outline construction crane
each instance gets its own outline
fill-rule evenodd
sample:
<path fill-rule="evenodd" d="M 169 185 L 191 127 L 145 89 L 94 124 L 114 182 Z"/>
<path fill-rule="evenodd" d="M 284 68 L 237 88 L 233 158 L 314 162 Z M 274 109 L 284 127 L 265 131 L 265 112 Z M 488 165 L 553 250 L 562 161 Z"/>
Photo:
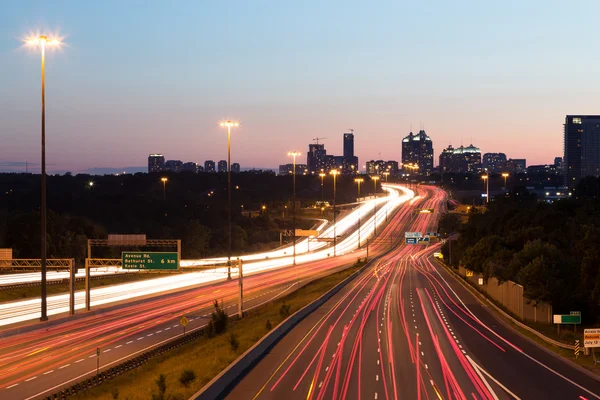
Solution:
<path fill-rule="evenodd" d="M 316 141 L 316 144 L 319 144 L 319 140 L 327 139 L 327 137 L 316 137 L 318 138 L 314 138 L 313 141 Z"/>

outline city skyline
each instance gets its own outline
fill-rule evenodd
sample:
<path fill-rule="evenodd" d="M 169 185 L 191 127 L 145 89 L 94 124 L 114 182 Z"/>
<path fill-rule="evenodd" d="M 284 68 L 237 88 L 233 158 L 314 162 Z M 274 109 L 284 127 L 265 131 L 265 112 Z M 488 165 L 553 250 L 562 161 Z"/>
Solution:
<path fill-rule="evenodd" d="M 232 135 L 232 156 L 243 165 L 274 169 L 285 160 L 288 148 L 299 148 L 315 137 L 330 137 L 354 129 L 356 154 L 360 160 L 401 158 L 401 138 L 421 125 L 437 141 L 437 149 L 474 143 L 484 152 L 504 152 L 515 158 L 526 158 L 530 164 L 547 164 L 562 153 L 562 125 L 565 114 L 595 114 L 600 102 L 593 94 L 595 56 L 583 50 L 592 44 L 592 24 L 584 23 L 600 6 L 592 2 L 579 22 L 563 21 L 560 2 L 536 2 L 495 5 L 476 4 L 448 5 L 440 3 L 434 12 L 422 5 L 386 3 L 375 9 L 357 3 L 350 7 L 334 2 L 292 6 L 266 2 L 249 5 L 244 3 L 199 5 L 191 3 L 183 8 L 149 2 L 141 12 L 146 25 L 138 27 L 139 6 L 114 2 L 96 4 L 78 3 L 47 9 L 10 3 L 0 19 L 0 61 L 4 67 L 0 82 L 5 95 L 0 102 L 1 135 L 4 150 L 0 156 L 0 170 L 22 170 L 27 160 L 31 171 L 39 170 L 38 138 L 39 122 L 39 58 L 20 49 L 22 39 L 29 31 L 60 32 L 66 43 L 64 50 L 47 55 L 47 94 L 48 170 L 82 172 L 105 168 L 144 167 L 146 155 L 157 151 L 195 162 L 209 158 L 226 158 L 226 136 L 218 125 L 220 119 L 235 118 L 243 124 Z M 564 52 L 581 52 L 576 75 L 567 61 L 558 59 L 550 65 L 542 60 Z M 431 28 L 425 30 L 417 20 L 395 25 L 397 15 L 425 15 Z M 325 140 L 330 154 L 343 154 L 341 140 Z M 231 30 L 222 31 L 218 15 L 229 14 Z M 166 29 L 165 20 L 176 17 L 182 20 L 175 29 Z M 543 3 L 544 17 L 531 22 L 530 13 L 538 12 Z M 345 18 L 362 20 L 363 25 L 345 24 Z M 310 17 L 311 30 L 302 22 Z M 404 48 L 403 52 L 388 51 L 392 48 Z M 406 35 L 417 30 L 424 35 Z M 406 63 L 406 57 L 419 61 Z M 112 12 L 119 5 L 119 16 Z"/>

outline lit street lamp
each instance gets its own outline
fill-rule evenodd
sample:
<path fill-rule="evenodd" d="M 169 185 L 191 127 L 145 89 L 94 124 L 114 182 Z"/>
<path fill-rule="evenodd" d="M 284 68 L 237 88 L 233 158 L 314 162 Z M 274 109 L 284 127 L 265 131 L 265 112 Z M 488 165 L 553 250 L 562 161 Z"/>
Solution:
<path fill-rule="evenodd" d="M 288 152 L 288 156 L 293 157 L 293 228 L 293 265 L 296 265 L 296 157 L 302 154 L 297 151 L 292 151 Z"/>
<path fill-rule="evenodd" d="M 168 180 L 168 178 L 166 177 L 162 177 L 161 180 L 163 184 L 163 200 L 166 201 L 166 183 Z"/>
<path fill-rule="evenodd" d="M 321 183 L 322 201 L 322 205 L 324 201 L 324 178 L 326 175 L 326 174 L 322 172 L 318 174 L 321 178 Z"/>
<path fill-rule="evenodd" d="M 486 203 L 490 202 L 489 201 L 489 179 L 488 175 L 482 175 L 482 177 L 480 177 L 484 180 L 484 184 L 486 189 Z"/>
<path fill-rule="evenodd" d="M 48 319 L 47 314 L 47 252 L 46 215 L 47 211 L 46 198 L 46 177 L 45 144 L 45 55 L 46 47 L 58 47 L 61 43 L 58 38 L 49 39 L 47 36 L 40 36 L 36 38 L 30 38 L 25 41 L 28 46 L 37 47 L 41 48 L 41 315 L 40 320 L 45 321 Z"/>
<path fill-rule="evenodd" d="M 231 281 L 231 263 L 232 241 L 232 227 L 231 204 L 231 159 L 230 155 L 231 143 L 231 128 L 240 126 L 238 122 L 228 120 L 220 123 L 220 127 L 227 127 L 228 135 L 227 145 L 228 157 L 227 161 L 228 175 L 228 259 L 227 264 L 228 270 L 227 279 Z"/>
<path fill-rule="evenodd" d="M 377 176 L 372 176 L 371 179 L 373 180 L 374 186 L 374 199 L 375 197 L 374 204 L 374 237 L 376 234 L 376 227 L 377 227 L 376 223 L 377 203 L 377 197 L 376 192 L 377 182 L 380 178 L 380 177 L 376 175 Z"/>
<path fill-rule="evenodd" d="M 333 170 L 329 172 L 333 177 L 334 182 L 333 201 L 334 226 L 334 258 L 336 255 L 336 244 L 337 240 L 336 233 L 336 178 L 338 174 L 339 176 L 339 171 L 335 170 Z"/>
<path fill-rule="evenodd" d="M 502 175 L 501 175 L 504 179 L 504 187 L 506 190 L 507 186 L 507 177 L 510 175 L 507 173 L 502 173 Z"/>
<path fill-rule="evenodd" d="M 360 233 L 360 202 L 358 206 L 359 215 L 358 218 L 358 248 L 362 247 L 361 246 Z M 359 201 L 360 195 L 360 189 L 361 183 L 365 180 L 362 178 L 356 178 L 354 181 L 357 183 L 358 187 L 358 195 L 357 202 L 359 202 Z"/>
<path fill-rule="evenodd" d="M 386 181 L 386 185 L 388 182 L 388 178 L 390 174 L 390 172 L 388 171 L 384 172 L 383 171 L 383 176 L 384 174 Z M 386 224 L 388 221 L 388 219 L 387 204 L 385 209 L 386 215 Z M 389 198 L 389 191 L 387 191 L 387 195 Z"/>

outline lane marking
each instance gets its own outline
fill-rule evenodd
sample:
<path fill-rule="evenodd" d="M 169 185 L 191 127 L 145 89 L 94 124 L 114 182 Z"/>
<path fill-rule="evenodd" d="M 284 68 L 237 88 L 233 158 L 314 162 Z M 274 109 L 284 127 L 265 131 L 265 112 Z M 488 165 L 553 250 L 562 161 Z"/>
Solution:
<path fill-rule="evenodd" d="M 10 386 L 9 386 L 5 389 L 9 389 L 19 385 L 19 383 L 15 383 L 17 384 L 14 384 Z"/>
<path fill-rule="evenodd" d="M 37 376 L 35 376 L 31 378 L 25 380 L 25 382 L 28 382 L 33 380 L 37 378 Z"/>
<path fill-rule="evenodd" d="M 73 363 L 78 363 L 84 361 L 84 359 L 80 359 L 76 361 Z"/>
<path fill-rule="evenodd" d="M 72 364 L 68 364 L 64 365 L 58 368 L 58 369 L 62 369 L 67 367 L 71 365 Z"/>
<path fill-rule="evenodd" d="M 130 344 L 134 341 L 129 341 L 125 344 Z"/>
<path fill-rule="evenodd" d="M 112 350 L 110 349 L 106 349 L 108 350 L 104 350 L 103 353 L 109 352 Z"/>
<path fill-rule="evenodd" d="M 51 371 L 44 372 L 43 375 L 47 375 L 55 371 L 53 370 L 49 370 Z"/>

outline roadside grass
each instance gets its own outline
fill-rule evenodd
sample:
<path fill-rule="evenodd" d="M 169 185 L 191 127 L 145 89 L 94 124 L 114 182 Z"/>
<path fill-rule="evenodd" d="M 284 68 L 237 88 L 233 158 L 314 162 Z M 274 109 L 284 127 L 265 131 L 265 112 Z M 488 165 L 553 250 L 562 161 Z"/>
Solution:
<path fill-rule="evenodd" d="M 172 400 L 187 399 L 201 388 L 265 335 L 287 317 L 316 299 L 363 266 L 365 262 L 357 262 L 349 268 L 316 280 L 282 298 L 248 312 L 242 320 L 230 322 L 225 333 L 211 337 L 204 336 L 169 352 L 152 358 L 139 368 L 129 371 L 92 389 L 73 397 L 79 399 L 144 399 L 159 398 L 157 380 L 161 374 L 165 376 L 166 389 L 164 398 Z M 192 382 L 186 381 L 187 386 L 179 381 L 185 371 L 193 371 L 196 378 Z"/>
<path fill-rule="evenodd" d="M 164 274 L 152 273 L 130 273 L 128 274 L 122 274 L 95 279 L 90 280 L 91 288 L 95 288 L 112 285 L 133 282 L 137 281 L 157 278 L 166 276 Z M 0 290 L 0 303 L 5 302 L 22 300 L 35 297 L 39 297 L 41 288 L 40 286 L 32 286 L 13 289 L 8 289 Z M 69 293 L 69 284 L 67 279 L 66 281 L 59 283 L 47 284 L 47 291 L 48 295 L 52 295 Z M 75 283 L 75 291 L 85 290 L 85 281 L 79 281 Z"/>

